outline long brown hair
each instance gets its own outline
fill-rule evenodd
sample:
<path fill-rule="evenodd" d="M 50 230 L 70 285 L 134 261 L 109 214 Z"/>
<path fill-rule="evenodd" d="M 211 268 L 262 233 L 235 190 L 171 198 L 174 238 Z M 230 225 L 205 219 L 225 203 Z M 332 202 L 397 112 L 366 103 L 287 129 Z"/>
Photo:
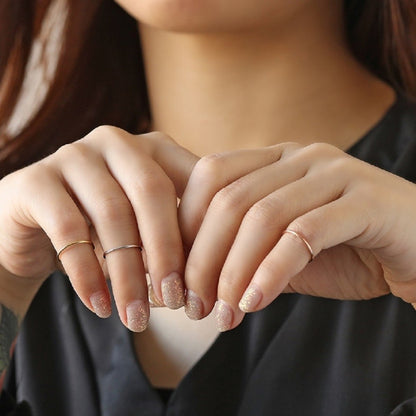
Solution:
<path fill-rule="evenodd" d="M 15 137 L 8 137 L 6 126 L 18 99 L 33 42 L 39 34 L 46 11 L 54 0 L 1 0 L 0 5 L 0 153 L 0 178 L 9 172 L 24 166 L 54 151 L 63 144 L 81 137 L 97 126 L 103 124 L 116 125 L 134 133 L 145 132 L 150 118 L 140 46 L 136 22 L 130 17 L 112 0 L 66 0 L 68 13 L 58 65 L 46 97 L 33 117 Z M 351 48 L 361 62 L 400 92 L 416 100 L 416 0 L 345 0 L 345 24 Z"/>

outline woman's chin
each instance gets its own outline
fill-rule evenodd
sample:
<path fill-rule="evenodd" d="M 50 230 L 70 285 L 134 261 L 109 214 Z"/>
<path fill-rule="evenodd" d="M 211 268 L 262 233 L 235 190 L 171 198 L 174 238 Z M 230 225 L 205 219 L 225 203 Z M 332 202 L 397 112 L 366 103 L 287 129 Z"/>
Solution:
<path fill-rule="evenodd" d="M 114 0 L 133 17 L 142 24 L 162 30 L 186 33 L 216 33 L 250 31 L 276 24 L 276 16 L 280 16 L 281 12 L 296 6 L 282 7 L 281 2 L 274 0 L 211 0 Z M 302 0 L 292 0 L 297 4 Z"/>
<path fill-rule="evenodd" d="M 239 32 L 274 29 L 309 7 L 314 7 L 314 0 L 293 0 L 289 1 L 281 0 L 114 0 L 128 13 L 138 21 L 148 26 L 167 31 L 190 33 L 210 33 Z M 332 0 L 322 0 L 323 2 Z"/>
<path fill-rule="evenodd" d="M 210 31 L 218 29 L 221 24 L 218 19 L 219 13 L 217 0 L 116 0 L 117 3 L 127 11 L 130 15 L 143 24 L 164 30 L 179 32 L 199 32 Z"/>

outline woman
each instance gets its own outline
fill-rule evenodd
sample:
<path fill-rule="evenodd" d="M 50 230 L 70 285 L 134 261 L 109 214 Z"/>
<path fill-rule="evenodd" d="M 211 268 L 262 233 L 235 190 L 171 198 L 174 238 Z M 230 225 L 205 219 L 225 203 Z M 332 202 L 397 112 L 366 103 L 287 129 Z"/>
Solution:
<path fill-rule="evenodd" d="M 9 174 L 0 181 L 0 286 L 4 414 L 63 415 L 231 415 L 285 415 L 414 414 L 416 322 L 411 304 L 416 302 L 415 264 L 416 154 L 416 56 L 416 6 L 413 1 L 362 2 L 334 0 L 307 1 L 186 1 L 116 0 L 94 1 L 67 1 L 67 10 L 54 1 L 56 26 L 66 21 L 60 61 L 48 84 L 49 92 L 22 130 L 13 130 L 13 108 L 19 110 L 18 94 L 33 39 L 40 39 L 48 21 L 49 2 L 33 1 L 31 8 L 4 0 L 0 19 L 4 34 L 0 50 L 2 147 L 2 171 Z M 112 313 L 108 276 L 119 317 Z M 64 269 L 77 295 L 59 271 L 47 278 L 58 267 Z M 13 341 L 24 318 L 13 357 Z"/>

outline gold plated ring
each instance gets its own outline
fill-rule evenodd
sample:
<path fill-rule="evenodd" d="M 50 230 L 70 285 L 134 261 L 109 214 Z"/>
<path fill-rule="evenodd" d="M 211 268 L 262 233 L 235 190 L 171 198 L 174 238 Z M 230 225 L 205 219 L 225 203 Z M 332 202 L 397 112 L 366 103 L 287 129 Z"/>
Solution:
<path fill-rule="evenodd" d="M 140 245 L 132 244 L 128 244 L 130 245 L 124 245 L 109 249 L 109 250 L 104 251 L 103 256 L 104 259 L 106 259 L 107 255 L 115 251 L 125 249 L 136 248 L 142 251 L 142 249 Z"/>
<path fill-rule="evenodd" d="M 62 253 L 71 247 L 81 244 L 87 244 L 92 246 L 92 247 L 94 251 L 95 247 L 92 241 L 88 240 L 79 240 L 68 243 L 59 250 L 57 252 L 57 257 L 60 262 L 60 257 Z"/>
<path fill-rule="evenodd" d="M 311 246 L 304 236 L 297 232 L 290 229 L 285 229 L 282 234 L 288 233 L 293 235 L 300 239 L 304 244 L 308 250 L 310 254 L 311 257 L 309 261 L 310 263 L 315 257 L 315 255 Z"/>

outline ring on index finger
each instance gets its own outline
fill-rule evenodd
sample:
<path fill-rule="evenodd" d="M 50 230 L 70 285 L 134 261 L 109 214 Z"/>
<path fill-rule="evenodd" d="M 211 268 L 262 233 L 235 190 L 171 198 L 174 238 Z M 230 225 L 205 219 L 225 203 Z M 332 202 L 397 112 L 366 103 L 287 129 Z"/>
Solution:
<path fill-rule="evenodd" d="M 57 257 L 60 262 L 60 257 L 64 251 L 76 245 L 83 244 L 87 244 L 92 246 L 92 247 L 94 251 L 95 247 L 92 241 L 88 240 L 75 240 L 77 241 L 73 241 L 67 244 L 57 251 Z"/>

